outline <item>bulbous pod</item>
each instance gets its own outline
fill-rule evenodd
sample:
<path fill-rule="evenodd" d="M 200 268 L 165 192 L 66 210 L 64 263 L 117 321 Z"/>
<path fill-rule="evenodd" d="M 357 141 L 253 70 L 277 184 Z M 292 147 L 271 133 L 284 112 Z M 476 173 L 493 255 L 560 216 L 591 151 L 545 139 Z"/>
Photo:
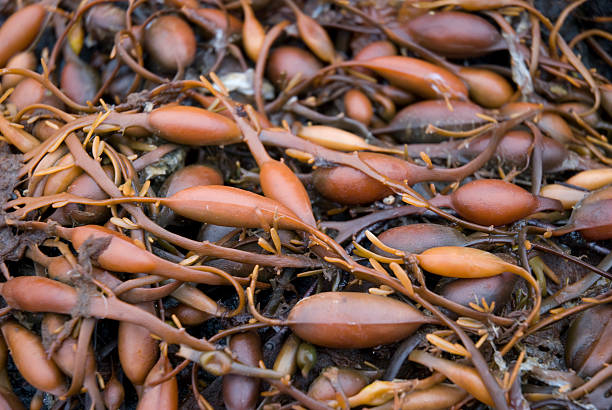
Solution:
<path fill-rule="evenodd" d="M 274 160 L 263 162 L 260 167 L 260 184 L 265 195 L 270 198 L 274 199 L 283 204 L 295 214 L 301 221 L 310 226 L 316 227 L 316 222 L 313 215 L 310 198 L 305 188 L 302 183 L 293 172 L 285 163 Z"/>
<path fill-rule="evenodd" d="M 80 224 L 80 225 L 101 223 L 108 219 L 108 215 L 110 214 L 110 210 L 106 207 L 70 203 L 61 208 L 58 208 L 50 218 L 63 225 L 72 224 Z M 99 186 L 88 174 L 84 173 L 75 178 L 65 191 L 71 194 L 86 198 L 99 200 L 108 198 L 108 195 Z M 103 169 L 108 177 L 112 179 L 114 174 L 112 166 L 104 166 Z"/>
<path fill-rule="evenodd" d="M 226 313 L 226 309 L 218 305 L 214 300 L 210 298 L 196 287 L 188 284 L 183 284 L 171 293 L 173 297 L 181 302 L 186 304 L 191 307 L 197 309 L 202 313 L 205 313 L 211 316 L 221 316 Z M 188 312 L 195 320 L 201 320 L 202 315 L 198 312 Z M 180 311 L 186 312 L 185 308 Z"/>
<path fill-rule="evenodd" d="M 4 299 L 8 305 L 16 309 L 25 310 L 32 312 L 47 312 L 51 311 L 64 312 L 68 313 L 75 305 L 77 298 L 74 288 L 57 281 L 42 277 L 36 276 L 20 276 L 2 283 L 0 291 Z M 20 328 L 10 329 L 15 331 L 17 335 L 27 339 L 32 336 L 38 339 L 38 336 L 28 333 L 20 332 Z M 5 339 L 10 349 L 11 345 L 5 333 Z M 41 346 L 43 353 L 40 357 L 46 358 L 46 354 Z M 27 359 L 31 357 L 30 351 L 28 355 L 24 355 Z M 24 344 L 20 342 L 16 346 L 23 346 Z M 26 343 L 35 343 L 26 339 Z M 32 366 L 33 369 L 38 370 L 37 366 Z M 32 364 L 25 362 L 28 366 Z M 2 330 L 4 335 L 4 327 Z M 15 354 L 13 358 L 15 361 Z"/>
<path fill-rule="evenodd" d="M 232 187 L 211 185 L 207 186 L 201 186 L 185 189 L 162 201 L 162 204 L 167 205 L 176 213 L 192 220 L 218 225 L 257 228 L 261 227 L 262 219 L 271 227 L 276 222 L 281 229 L 298 230 L 303 228 L 304 224 L 299 222 L 299 218 L 289 209 L 277 201 L 251 192 Z"/>
<path fill-rule="evenodd" d="M 318 192 L 326 198 L 339 203 L 347 205 L 366 204 L 383 198 L 388 195 L 393 194 L 391 190 L 379 182 L 367 176 L 360 171 L 346 166 L 339 166 L 330 168 L 319 167 L 313 172 L 313 183 Z M 404 160 L 388 155 L 372 153 L 363 153 L 359 156 L 370 166 L 382 174 L 399 181 L 405 179 L 408 171 L 408 165 Z"/>
<path fill-rule="evenodd" d="M 379 41 L 372 42 L 365 46 L 360 51 L 355 54 L 354 59 L 356 61 L 363 61 L 368 60 L 379 57 L 384 57 L 397 55 L 397 49 L 394 44 L 388 41 L 383 40 Z"/>
<path fill-rule="evenodd" d="M 467 130 L 483 124 L 484 121 L 476 116 L 476 114 L 484 114 L 484 110 L 479 106 L 470 102 L 464 101 L 452 101 L 453 111 L 450 110 L 447 103 L 441 100 L 430 100 L 415 103 L 407 106 L 397 113 L 389 125 L 379 131 L 384 131 L 388 128 L 390 134 L 400 142 L 404 143 L 417 142 L 436 142 L 448 139 L 448 137 L 435 134 L 426 134 L 425 131 L 429 124 L 445 129 L 452 130 Z"/>
<path fill-rule="evenodd" d="M 588 220 L 585 218 L 578 218 L 582 224 L 583 223 L 591 222 L 592 227 L 588 228 L 584 227 L 579 227 L 580 232 L 586 240 L 593 241 L 606 240 L 612 238 L 612 200 L 605 200 L 595 203 L 585 205 L 580 208 L 581 212 L 580 211 L 581 216 L 590 214 L 591 216 Z"/>
<path fill-rule="evenodd" d="M 118 350 L 120 363 L 125 375 L 135 386 L 142 385 L 158 360 L 159 352 L 158 341 L 151 337 L 151 332 L 146 328 L 130 323 L 121 321 L 119 324 L 117 340 L 118 342 Z M 153 303 L 144 303 L 137 305 L 142 309 L 150 313 L 154 313 Z"/>
<path fill-rule="evenodd" d="M 569 125 L 560 115 L 554 113 L 546 112 L 542 113 L 537 125 L 541 130 L 552 138 L 562 143 L 567 144 L 575 141 L 573 133 Z"/>
<path fill-rule="evenodd" d="M 321 125 L 307 125 L 299 128 L 296 134 L 300 137 L 322 146 L 328 148 L 340 151 L 348 151 L 348 152 L 365 150 L 378 151 L 376 150 L 384 151 L 384 148 L 371 145 L 367 143 L 365 139 L 355 134 L 336 127 Z"/>
<path fill-rule="evenodd" d="M 443 11 L 435 13 L 427 13 L 409 21 L 403 28 L 413 39 L 418 44 L 443 56 L 453 58 L 466 58 L 482 56 L 492 51 L 506 48 L 504 41 L 495 27 L 483 18 L 475 14 L 453 11 Z"/>
<path fill-rule="evenodd" d="M 579 314 L 577 318 L 571 324 L 569 329 L 565 352 L 566 364 L 573 369 L 582 377 L 588 377 L 592 376 L 603 367 L 605 363 L 609 363 L 612 358 L 612 346 L 609 341 L 612 340 L 612 304 L 606 304 L 593 307 Z"/>
<path fill-rule="evenodd" d="M 381 91 L 383 95 L 387 97 L 395 104 L 403 106 L 407 105 L 414 102 L 417 98 L 412 94 L 400 88 L 387 84 L 381 86 Z"/>
<path fill-rule="evenodd" d="M 448 226 L 425 223 L 421 223 L 395 227 L 382 232 L 378 237 L 384 244 L 391 247 L 402 251 L 408 254 L 419 254 L 430 248 L 444 246 L 464 246 L 467 242 L 467 238 L 458 230 Z M 379 253 L 387 254 L 386 252 L 378 250 L 373 244 L 372 249 Z"/>
<path fill-rule="evenodd" d="M 549 198 L 559 200 L 562 204 L 564 209 L 567 210 L 571 209 L 587 195 L 588 195 L 588 192 L 576 189 L 571 188 L 563 185 L 556 184 L 552 184 L 543 186 L 540 191 L 540 195 Z"/>
<path fill-rule="evenodd" d="M 246 410 L 255 408 L 259 397 L 260 380 L 255 378 L 238 375 L 225 375 L 223 378 L 223 398 L 225 406 L 229 410 Z M 236 359 L 240 362 L 258 368 L 260 360 L 264 360 L 261 347 L 261 340 L 256 332 L 249 332 L 234 335 L 230 340 L 229 349 L 236 355 Z"/>
<path fill-rule="evenodd" d="M 195 34 L 189 25 L 182 19 L 174 15 L 164 15 L 157 18 L 146 27 L 145 43 L 145 47 L 147 51 L 159 66 L 166 71 L 175 71 L 180 68 L 185 68 L 192 64 L 195 57 L 196 43 Z"/>
<path fill-rule="evenodd" d="M 362 373 L 353 369 L 343 368 L 337 368 L 335 370 L 338 382 L 346 396 L 350 397 L 356 394 L 368 384 L 368 378 Z M 330 382 L 328 378 L 321 374 L 311 384 L 308 390 L 308 395 L 318 400 L 323 401 L 332 400 L 336 399 L 336 391 Z M 328 369 L 324 369 L 322 373 L 330 370 L 329 367 Z"/>
<path fill-rule="evenodd" d="M 468 67 L 461 67 L 459 73 L 462 79 L 467 83 L 470 97 L 473 101 L 482 106 L 488 108 L 499 108 L 508 102 L 514 93 L 512 86 L 504 77 L 490 70 Z"/>
<path fill-rule="evenodd" d="M 313 344 L 333 348 L 363 348 L 392 343 L 402 339 L 413 333 L 422 324 L 436 322 L 409 305 L 394 299 L 363 293 L 339 292 L 324 292 L 302 299 L 290 311 L 287 321 L 292 331 L 302 339 Z"/>
<path fill-rule="evenodd" d="M 415 350 L 410 354 L 409 359 L 435 370 L 445 375 L 458 386 L 464 389 L 481 402 L 493 407 L 493 400 L 475 368 L 437 357 L 431 355 L 423 351 Z"/>
<path fill-rule="evenodd" d="M 28 152 L 37 147 L 42 143 L 35 137 L 23 129 L 14 127 L 8 119 L 0 115 L 0 133 L 7 142 L 23 153 Z M 55 164 L 66 152 L 66 148 L 60 148 L 54 152 L 45 155 L 35 169 L 35 172 L 43 169 L 47 169 Z M 29 192 L 36 192 L 35 196 L 40 193 L 39 189 L 44 187 L 43 183 L 49 177 L 43 176 L 33 176 L 29 178 L 28 187 Z"/>
<path fill-rule="evenodd" d="M 106 382 L 104 392 L 103 391 L 104 402 L 106 406 L 109 410 L 118 410 L 123 403 L 125 395 L 125 391 L 122 384 L 118 379 L 114 373 L 113 373 L 110 380 Z"/>
<path fill-rule="evenodd" d="M 518 167 L 523 167 L 528 163 L 529 157 L 528 158 L 529 149 L 533 143 L 533 137 L 530 132 L 522 130 L 513 130 L 504 135 L 496 150 L 495 156 L 501 160 L 502 164 L 506 164 Z M 541 140 L 542 154 L 542 166 L 544 171 L 549 172 L 555 172 L 563 165 L 564 161 L 568 156 L 568 151 L 562 144 L 551 138 L 543 136 Z M 490 135 L 484 135 L 471 142 L 459 152 L 468 159 L 472 159 L 486 149 L 490 141 Z"/>
<path fill-rule="evenodd" d="M 293 9 L 296 16 L 296 23 L 301 39 L 318 58 L 326 62 L 331 63 L 334 61 L 336 52 L 333 44 L 327 32 L 316 20 L 304 13 L 293 3 L 288 3 Z"/>
<path fill-rule="evenodd" d="M 171 372 L 173 369 L 166 355 L 162 354 L 157 362 L 150 371 L 145 380 L 145 387 L 138 403 L 137 410 L 159 409 L 172 410 L 178 410 L 178 383 L 175 376 L 162 383 L 152 386 L 148 386 L 148 384 Z"/>
<path fill-rule="evenodd" d="M 54 353 L 52 357 L 54 361 L 63 372 L 69 377 L 73 377 L 74 373 L 77 344 L 77 340 L 69 336 Z M 61 328 L 67 320 L 66 316 L 52 313 L 46 313 L 43 318 L 42 327 L 42 331 L 52 335 L 54 331 Z M 92 346 L 90 344 L 87 349 L 86 364 L 79 364 L 85 366 L 85 375 L 91 379 L 96 371 L 96 363 Z M 83 384 L 87 387 L 87 381 Z"/>
<path fill-rule="evenodd" d="M 182 325 L 187 327 L 191 326 L 195 326 L 199 325 L 203 323 L 211 317 L 211 315 L 194 308 L 180 302 L 177 306 L 169 309 L 168 312 L 171 315 L 176 315 Z"/>
<path fill-rule="evenodd" d="M 468 91 L 464 83 L 458 77 L 447 70 L 425 61 L 410 57 L 400 56 L 390 56 L 386 57 L 380 57 L 364 61 L 346 63 L 349 65 L 356 65 L 365 67 L 375 72 L 387 80 L 392 84 L 427 99 L 441 99 L 445 97 L 461 100 L 467 100 Z"/>
<path fill-rule="evenodd" d="M 355 89 L 350 89 L 344 96 L 344 105 L 346 114 L 348 117 L 360 122 L 368 127 L 373 117 L 373 109 L 372 104 L 367 96 L 359 90 Z"/>
<path fill-rule="evenodd" d="M 70 276 L 73 270 L 73 268 L 65 257 L 58 257 L 52 259 L 48 265 L 46 266 L 47 270 L 47 276 L 52 279 L 63 282 L 63 283 L 70 284 Z"/>
<path fill-rule="evenodd" d="M 590 193 L 582 202 L 582 204 L 586 204 L 595 203 L 599 201 L 605 200 L 612 199 L 612 186 L 609 186 Z"/>
<path fill-rule="evenodd" d="M 63 108 L 63 103 L 34 78 L 25 78 L 17 84 L 13 92 L 6 101 L 15 105 L 18 111 L 30 105 L 39 103 L 51 105 L 58 108 Z"/>
<path fill-rule="evenodd" d="M 500 180 L 475 180 L 464 185 L 450 195 L 450 204 L 460 215 L 468 220 L 479 224 L 488 226 L 492 225 L 497 226 L 514 222 L 538 211 L 549 209 L 562 211 L 562 206 L 558 201 L 533 195 L 519 186 Z"/>
<path fill-rule="evenodd" d="M 564 143 L 575 142 L 575 140 L 571 129 L 567 123 L 560 115 L 550 112 L 545 112 L 541 114 L 537 124 L 542 131 L 559 142 Z M 500 109 L 500 115 L 509 117 L 519 115 L 531 110 L 537 109 L 542 105 L 528 102 L 513 102 L 504 105 Z"/>
<path fill-rule="evenodd" d="M 461 305 L 468 307 L 470 302 L 480 304 L 483 297 L 490 307 L 494 301 L 495 305 L 494 312 L 498 312 L 509 300 L 514 289 L 514 285 L 518 277 L 511 273 L 505 272 L 501 274 L 487 278 L 471 279 L 457 279 L 443 285 L 437 293 L 450 300 Z"/>
<path fill-rule="evenodd" d="M 541 105 L 540 104 L 525 102 L 511 102 L 506 104 L 500 108 L 500 115 L 507 117 L 517 116 L 526 113 L 527 111 L 534 110 L 538 109 Z"/>
<path fill-rule="evenodd" d="M 54 362 L 48 358 L 39 336 L 36 335 L 13 320 L 9 320 L 0 325 L 0 328 L 11 353 L 11 356 L 21 375 L 25 380 L 33 386 L 38 389 L 55 395 L 59 395 L 65 392 L 65 380 L 63 374 Z"/>
<path fill-rule="evenodd" d="M 223 178 L 220 172 L 216 169 L 205 165 L 195 164 L 187 166 L 176 171 L 169 177 L 164 182 L 158 193 L 159 197 L 166 197 L 171 196 L 184 189 L 200 185 L 223 185 Z M 160 225 L 164 226 L 174 222 L 175 218 L 174 213 L 169 209 L 164 207 L 160 212 L 157 221 Z"/>
<path fill-rule="evenodd" d="M 83 24 L 82 19 L 78 19 L 72 27 L 67 33 L 66 38 L 67 49 L 71 51 L 70 55 L 78 56 L 83 48 L 86 33 Z M 66 57 L 70 58 L 67 53 Z"/>
<path fill-rule="evenodd" d="M 95 104 L 96 102 L 92 101 L 97 93 L 99 86 L 99 78 L 97 72 L 93 70 L 90 66 L 79 60 L 73 59 L 66 62 L 62 70 L 60 81 L 61 89 L 73 100 L 79 104 L 84 105 L 89 101 Z"/>
<path fill-rule="evenodd" d="M 31 70 L 35 70 L 38 63 L 37 59 L 33 52 L 29 51 L 25 51 L 17 54 L 10 58 L 6 65 L 6 68 L 21 68 Z M 2 86 L 3 90 L 6 90 L 17 85 L 20 81 L 24 79 L 25 77 L 19 75 L 11 74 L 6 75 L 2 76 Z"/>
<path fill-rule="evenodd" d="M 574 230 L 579 230 L 585 239 L 595 241 L 600 240 L 604 240 L 612 238 L 612 188 L 604 188 L 587 196 L 579 203 L 575 206 L 570 219 L 570 225 L 574 227 Z"/>
<path fill-rule="evenodd" d="M 458 247 L 449 246 L 443 247 L 431 248 L 416 256 L 422 268 L 434 274 L 446 277 L 473 279 L 485 278 L 499 275 L 505 272 L 517 273 L 522 269 L 517 266 L 512 264 L 491 253 L 478 249 L 466 247 Z"/>
<path fill-rule="evenodd" d="M 32 130 L 32 134 L 39 140 L 44 141 L 50 138 L 55 135 L 57 131 L 63 124 L 56 120 L 50 119 L 44 119 L 36 122 Z"/>
<path fill-rule="evenodd" d="M 573 112 L 580 114 L 589 110 L 590 106 L 587 104 L 579 102 L 568 102 L 557 105 L 557 109 L 569 114 Z M 597 127 L 601 120 L 601 118 L 597 112 L 595 112 L 581 118 L 586 122 L 593 127 Z"/>
<path fill-rule="evenodd" d="M 125 18 L 126 11 L 112 4 L 101 4 L 91 8 L 86 14 L 85 25 L 88 32 L 94 38 L 100 41 L 109 40 L 113 38 L 115 34 L 125 28 L 126 16 Z"/>
<path fill-rule="evenodd" d="M 138 273 L 145 273 L 153 271 L 156 267 L 156 258 L 151 254 L 141 248 L 137 245 L 129 238 L 117 232 L 98 225 L 85 225 L 68 230 L 68 236 L 77 251 L 87 239 L 110 238 L 109 245 L 98 256 L 98 263 L 106 269 L 119 272 Z M 125 260 L 130 260 L 129 266 L 126 266 Z"/>
<path fill-rule="evenodd" d="M 239 142 L 241 138 L 241 133 L 235 123 L 224 116 L 196 107 L 176 106 L 163 106 L 152 111 L 148 116 L 148 124 L 155 132 L 168 141 L 181 144 L 197 146 L 214 145 L 224 145 Z"/>
<path fill-rule="evenodd" d="M 0 61 L 0 68 L 4 66 L 11 57 L 17 53 L 29 47 L 39 33 L 44 22 L 47 11 L 45 7 L 42 3 L 37 3 L 23 8 L 14 13 L 7 19 L 4 22 L 0 28 Z"/>
<path fill-rule="evenodd" d="M 295 372 L 297 366 L 296 359 L 300 343 L 300 339 L 294 334 L 290 334 L 285 340 L 282 345 L 281 348 L 276 357 L 273 366 L 273 370 L 281 374 L 292 377 Z"/>
<path fill-rule="evenodd" d="M 50 175 L 47 180 L 43 191 L 43 195 L 53 195 L 64 191 L 71 183 L 76 178 L 83 172 L 81 168 L 77 166 L 73 166 L 73 167 L 60 171 Z M 74 164 L 74 160 L 71 154 L 66 154 L 54 165 L 59 166 L 65 166 Z"/>
<path fill-rule="evenodd" d="M 256 62 L 261 51 L 265 37 L 265 31 L 261 24 L 257 19 L 250 4 L 246 0 L 242 0 L 241 3 L 244 15 L 244 23 L 242 29 L 242 36 L 243 48 L 248 56 L 252 61 Z"/>
<path fill-rule="evenodd" d="M 316 57 L 307 51 L 297 47 L 289 46 L 284 46 L 273 49 L 270 53 L 267 65 L 267 78 L 278 87 L 282 86 L 284 81 L 289 81 L 296 75 L 300 73 L 302 80 L 311 77 L 317 73 L 322 67 L 321 63 L 316 58 Z"/>
<path fill-rule="evenodd" d="M 440 410 L 450 408 L 462 401 L 468 394 L 465 390 L 453 385 L 440 384 L 427 389 L 413 391 L 401 397 L 400 402 L 400 408 L 403 410 Z M 390 401 L 378 407 L 372 408 L 372 410 L 393 410 L 395 405 L 394 400 Z"/>
<path fill-rule="evenodd" d="M 224 12 L 224 11 L 212 8 L 183 8 L 182 11 L 185 16 L 204 30 L 208 35 L 213 36 L 217 35 L 216 31 L 220 30 L 226 32 L 226 35 L 230 37 L 241 34 L 242 28 L 242 22 L 232 15 Z"/>
<path fill-rule="evenodd" d="M 590 190 L 595 190 L 603 187 L 611 183 L 612 183 L 612 168 L 607 168 L 593 169 L 580 172 L 567 180 L 567 183 Z"/>
<path fill-rule="evenodd" d="M 29 410 L 42 410 L 43 408 L 44 403 L 43 398 L 43 393 L 39 391 L 34 394 L 29 404 Z"/>

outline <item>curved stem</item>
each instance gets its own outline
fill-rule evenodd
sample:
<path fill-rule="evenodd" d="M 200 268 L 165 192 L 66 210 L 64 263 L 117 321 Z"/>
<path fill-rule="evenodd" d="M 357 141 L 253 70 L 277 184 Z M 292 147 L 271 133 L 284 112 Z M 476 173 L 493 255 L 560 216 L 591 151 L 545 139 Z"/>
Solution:
<path fill-rule="evenodd" d="M 459 326 L 426 300 L 417 294 L 411 297 L 415 302 L 420 304 L 430 311 L 457 335 L 470 355 L 470 358 L 495 404 L 495 408 L 499 410 L 508 410 L 509 408 L 505 398 L 505 392 L 498 383 L 490 372 L 488 364 L 478 349 L 466 334 Z"/>
<path fill-rule="evenodd" d="M 66 393 L 66 396 L 71 396 L 78 393 L 83 385 L 83 381 L 86 375 L 86 367 L 88 350 L 96 323 L 96 319 L 92 318 L 84 318 L 79 328 L 79 335 L 74 358 L 74 366 L 70 388 Z"/>
<path fill-rule="evenodd" d="M 117 33 L 115 37 L 115 45 L 118 55 L 124 63 L 138 75 L 155 83 L 165 83 L 170 81 L 169 79 L 160 77 L 156 74 L 148 70 L 143 66 L 142 55 L 142 51 L 139 44 L 136 40 L 135 36 L 129 31 L 124 30 Z M 135 61 L 123 45 L 121 37 L 125 35 L 129 36 L 133 46 L 136 48 L 138 57 L 138 62 Z"/>
<path fill-rule="evenodd" d="M 293 386 L 290 382 L 281 381 L 274 379 L 266 379 L 266 383 L 267 382 L 281 392 L 288 395 L 292 397 L 298 401 L 309 409 L 316 410 L 332 410 L 334 409 L 321 402 L 309 396 Z"/>
<path fill-rule="evenodd" d="M 554 314 L 540 321 L 536 324 L 528 329 L 525 336 L 532 334 L 566 317 L 580 312 L 600 304 L 603 304 L 612 302 L 612 296 L 610 290 L 606 294 L 598 296 L 595 301 L 582 303 L 582 304 L 574 306 L 571 308 L 565 309 L 560 313 Z"/>
<path fill-rule="evenodd" d="M 334 0 L 334 4 L 346 9 L 357 15 L 363 19 L 368 23 L 376 27 L 386 36 L 391 40 L 401 46 L 406 48 L 422 58 L 432 63 L 442 67 L 455 74 L 458 74 L 459 70 L 458 66 L 447 61 L 442 57 L 426 48 L 416 43 L 405 30 L 403 30 L 395 24 L 384 24 L 375 20 L 368 15 L 357 8 L 342 0 Z"/>
<path fill-rule="evenodd" d="M 254 263 L 266 266 L 277 266 L 311 268 L 319 265 L 308 258 L 282 255 L 262 255 L 224 247 L 207 242 L 198 242 L 170 232 L 161 227 L 148 218 L 138 206 L 130 204 L 124 204 L 124 208 L 135 218 L 138 225 L 152 234 L 172 243 L 200 254 L 247 263 Z M 66 143 L 75 159 L 75 163 L 91 176 L 102 189 L 111 197 L 119 197 L 123 194 L 108 177 L 99 163 L 87 155 L 75 134 L 70 134 L 66 139 Z"/>
<path fill-rule="evenodd" d="M 238 326 L 233 327 L 219 332 L 210 338 L 209 340 L 212 344 L 224 338 L 236 333 L 239 333 L 271 326 L 267 323 L 263 322 L 257 322 L 255 323 L 250 323 Z"/>
<path fill-rule="evenodd" d="M 608 379 L 612 376 L 612 365 L 605 366 L 598 372 L 588 381 L 582 385 L 575 389 L 569 392 L 567 396 L 570 400 L 576 400 L 581 397 L 589 393 L 600 384 Z"/>
<path fill-rule="evenodd" d="M 113 70 L 100 87 L 96 93 L 92 101 L 95 102 L 100 100 L 107 89 L 115 79 L 121 67 L 121 63 L 117 62 Z"/>
<path fill-rule="evenodd" d="M 270 29 L 266 34 L 256 63 L 253 81 L 254 96 L 257 110 L 266 119 L 266 111 L 262 93 L 263 79 L 266 63 L 271 46 L 289 24 L 289 21 L 283 20 Z"/>
<path fill-rule="evenodd" d="M 580 73 L 591 89 L 591 91 L 594 95 L 595 99 L 592 107 L 588 110 L 579 114 L 581 117 L 585 117 L 597 111 L 601 102 L 601 93 L 590 71 L 584 65 L 581 61 L 573 52 L 562 37 L 558 34 L 558 45 L 561 50 L 575 69 Z"/>
<path fill-rule="evenodd" d="M 126 280 L 111 289 L 114 295 L 118 297 L 122 294 L 136 288 L 143 287 L 156 284 L 163 281 L 167 279 L 166 277 L 158 275 L 146 275 L 138 278 Z M 176 281 L 173 283 L 179 283 L 178 287 L 181 283 Z"/>
<path fill-rule="evenodd" d="M 589 264 L 585 267 L 589 268 L 593 271 L 574 282 L 565 286 L 559 290 L 553 295 L 545 299 L 542 304 L 541 313 L 544 313 L 570 300 L 578 297 L 598 281 L 600 275 L 612 280 L 612 274 L 606 272 L 612 265 L 612 253 L 609 253 L 598 265 L 596 268 Z M 586 263 L 577 258 L 571 257 L 578 262 Z M 601 273 L 595 271 L 595 269 L 601 272 Z"/>
<path fill-rule="evenodd" d="M 302 116 L 314 122 L 346 129 L 357 132 L 360 134 L 370 142 L 375 139 L 369 128 L 362 123 L 344 115 L 343 113 L 333 116 L 324 115 L 303 105 L 296 101 L 292 101 L 283 108 L 286 110 Z M 373 145 L 366 150 L 377 152 L 382 152 L 403 155 L 402 149 L 381 147 Z"/>
<path fill-rule="evenodd" d="M 542 134 L 537 126 L 530 121 L 525 122 L 533 134 L 533 147 L 531 163 L 532 171 L 532 184 L 531 193 L 534 195 L 539 195 L 541 187 L 543 170 L 543 159 Z"/>
<path fill-rule="evenodd" d="M 158 385 L 167 381 L 175 377 L 191 363 L 193 363 L 189 359 L 185 359 L 177 366 L 171 371 L 163 375 L 156 379 L 150 381 L 144 386 L 148 387 L 152 387 Z"/>
<path fill-rule="evenodd" d="M 558 58 L 557 45 L 557 38 L 560 30 L 563 24 L 571 11 L 572 11 L 587 1 L 585 0 L 579 0 L 569 4 L 560 14 L 555 24 L 550 33 L 549 38 L 549 48 L 552 58 Z"/>
<path fill-rule="evenodd" d="M 412 206 L 411 204 L 399 207 L 377 211 L 362 217 L 347 221 L 325 221 L 320 223 L 320 227 L 328 229 L 333 229 L 338 231 L 334 239 L 337 243 L 342 243 L 349 239 L 358 232 L 375 223 L 385 220 L 397 218 L 418 213 L 422 213 L 425 209 Z"/>
<path fill-rule="evenodd" d="M 56 62 L 59 52 L 64 41 L 70 30 L 78 21 L 85 12 L 95 6 L 100 4 L 113 2 L 126 1 L 124 0 L 93 0 L 86 4 L 82 5 L 73 15 L 62 33 L 58 38 L 55 43 L 50 56 L 48 65 L 50 74 L 55 70 L 56 66 Z"/>
<path fill-rule="evenodd" d="M 416 201 L 420 207 L 426 208 L 450 221 L 458 223 L 467 228 L 484 232 L 503 234 L 507 232 L 490 227 L 486 227 L 459 219 L 427 203 L 422 196 L 407 185 L 391 179 L 378 172 L 362 160 L 358 152 L 351 154 L 331 150 L 297 137 L 287 131 L 271 130 L 264 129 L 260 134 L 260 139 L 265 143 L 282 147 L 296 149 L 310 154 L 324 161 L 349 166 L 356 169 L 386 186 L 396 193 L 406 195 Z M 503 132 L 499 132 L 490 140 L 487 149 L 471 162 L 460 168 L 460 173 L 453 170 L 430 169 L 410 164 L 414 174 L 411 184 L 426 180 L 432 179 L 437 176 L 438 180 L 446 180 L 461 179 L 462 174 L 469 175 L 469 171 L 474 172 L 487 161 L 486 155 L 492 155 L 499 140 L 503 136 Z M 510 122 L 515 125 L 520 122 L 515 119 Z M 534 113 L 524 115 L 526 119 Z M 474 166 L 480 163 L 478 167 Z"/>
<path fill-rule="evenodd" d="M 532 25 L 531 37 L 532 41 L 531 47 L 530 70 L 530 74 L 532 78 L 535 78 L 539 62 L 540 52 L 541 37 L 540 28 L 540 22 L 535 16 L 531 16 L 530 20 Z"/>
<path fill-rule="evenodd" d="M 74 101 L 63 92 L 45 76 L 24 68 L 2 68 L 0 71 L 0 76 L 8 74 L 13 74 L 23 76 L 34 79 L 45 87 L 49 91 L 58 98 L 65 104 L 73 110 L 79 112 L 92 113 L 100 110 L 93 106 L 81 105 Z"/>
<path fill-rule="evenodd" d="M 567 45 L 572 49 L 576 46 L 577 43 L 587 38 L 594 36 L 598 36 L 603 38 L 609 41 L 612 41 L 612 33 L 599 29 L 590 29 L 582 32 L 576 35 Z"/>
<path fill-rule="evenodd" d="M 56 107 L 46 104 L 42 104 L 38 103 L 36 104 L 32 104 L 24 108 L 16 114 L 13 120 L 15 122 L 19 122 L 26 113 L 33 110 L 39 109 L 43 109 L 49 111 L 57 116 L 61 119 L 66 122 L 75 121 L 76 117 Z"/>

